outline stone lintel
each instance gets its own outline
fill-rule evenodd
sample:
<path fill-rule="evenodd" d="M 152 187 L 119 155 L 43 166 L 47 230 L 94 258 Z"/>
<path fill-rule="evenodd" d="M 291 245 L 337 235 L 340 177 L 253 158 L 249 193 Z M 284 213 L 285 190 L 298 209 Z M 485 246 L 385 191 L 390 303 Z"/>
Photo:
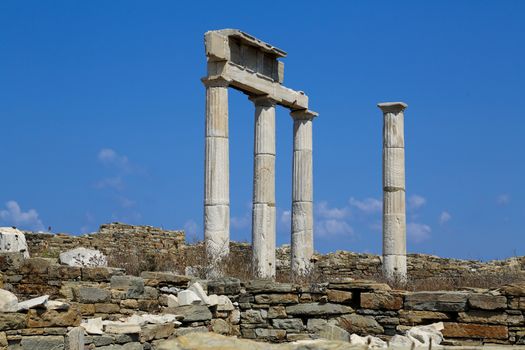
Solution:
<path fill-rule="evenodd" d="M 294 120 L 312 120 L 318 116 L 318 113 L 307 109 L 302 109 L 298 110 L 291 110 L 290 114 Z"/>
<path fill-rule="evenodd" d="M 256 106 L 260 106 L 273 107 L 277 102 L 277 101 L 273 99 L 268 95 L 257 95 L 259 96 L 249 95 L 249 100 L 253 102 Z"/>
<path fill-rule="evenodd" d="M 404 111 L 408 106 L 406 103 L 402 102 L 382 102 L 384 103 L 379 103 L 377 106 L 385 113 L 398 113 Z"/>
<path fill-rule="evenodd" d="M 287 52 L 261 40 L 247 33 L 237 29 L 224 29 L 220 30 L 216 30 L 205 32 L 205 38 L 207 46 L 207 55 L 219 57 L 223 56 L 222 40 L 226 42 L 230 37 L 238 39 L 242 43 L 252 46 L 264 52 L 271 54 L 276 57 L 287 57 Z"/>

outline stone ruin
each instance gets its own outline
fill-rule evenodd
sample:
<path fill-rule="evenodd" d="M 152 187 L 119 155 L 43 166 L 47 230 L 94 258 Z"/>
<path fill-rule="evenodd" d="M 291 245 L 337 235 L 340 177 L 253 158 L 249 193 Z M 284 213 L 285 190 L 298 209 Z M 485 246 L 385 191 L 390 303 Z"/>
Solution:
<path fill-rule="evenodd" d="M 404 162 L 404 102 L 379 103 L 383 116 L 383 257 L 339 251 L 322 257 L 313 253 L 312 121 L 318 115 L 308 109 L 308 98 L 304 93 L 283 87 L 284 64 L 277 59 L 287 56 L 285 52 L 240 31 L 230 29 L 207 32 L 205 38 L 208 74 L 203 80 L 206 87 L 206 135 L 204 221 L 207 262 L 213 266 L 220 263 L 232 247 L 238 252 L 250 254 L 257 281 L 220 276 L 217 269 L 204 279 L 177 271 L 141 271 L 139 276 L 127 275 L 122 268 L 109 267 L 106 258 L 119 254 L 129 258 L 137 251 L 160 257 L 178 255 L 193 248 L 185 246 L 183 233 L 150 227 L 115 224 L 103 225 L 98 233 L 81 236 L 24 233 L 13 228 L 0 229 L 0 350 L 102 350 L 251 349 L 360 349 L 393 347 L 402 348 L 495 344 L 504 345 L 525 345 L 525 285 L 523 281 L 524 257 L 488 263 L 454 260 L 406 253 L 405 167 Z M 228 86 L 246 93 L 255 106 L 254 175 L 252 229 L 252 246 L 230 243 L 229 236 Z M 275 248 L 275 108 L 277 104 L 289 108 L 294 122 L 293 177 L 291 248 Z M 395 290 L 386 284 L 362 278 L 376 278 L 379 270 L 390 281 L 406 282 L 408 275 L 424 280 L 437 274 L 449 275 L 488 271 L 495 275 L 511 271 L 521 273 L 520 280 L 491 289 L 467 288 L 456 291 L 417 291 Z M 307 276 L 315 267 L 327 281 L 303 283 L 275 283 L 276 273 L 286 271 L 295 276 Z M 250 340 L 281 344 L 275 345 L 262 344 Z M 240 340 L 223 336 L 245 338 Z"/>

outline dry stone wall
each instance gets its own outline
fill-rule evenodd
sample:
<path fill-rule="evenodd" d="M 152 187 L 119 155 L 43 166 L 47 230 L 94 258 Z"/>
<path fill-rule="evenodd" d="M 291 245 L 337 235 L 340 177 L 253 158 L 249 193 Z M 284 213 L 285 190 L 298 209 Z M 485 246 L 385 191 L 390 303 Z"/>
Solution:
<path fill-rule="evenodd" d="M 67 304 L 67 308 L 55 309 L 32 309 L 20 312 L 0 313 L 0 349 L 9 345 L 8 349 L 30 349 L 37 342 L 42 345 L 40 349 L 63 349 L 58 344 L 67 344 L 69 331 L 80 325 L 83 319 L 100 318 L 109 322 L 141 314 L 179 315 L 180 323 L 148 324 L 139 328 L 113 327 L 102 335 L 87 334 L 85 338 L 85 349 L 154 349 L 161 340 L 196 331 L 217 333 L 270 342 L 286 342 L 303 339 L 322 338 L 345 340 L 351 334 L 374 335 L 384 339 L 403 332 L 413 326 L 443 322 L 446 344 L 525 344 L 525 284 L 508 285 L 496 290 L 468 290 L 441 292 L 411 292 L 392 290 L 388 285 L 364 280 L 341 279 L 326 283 L 301 285 L 260 280 L 242 282 L 234 277 L 199 281 L 206 293 L 227 296 L 232 302 L 231 308 L 200 304 L 179 306 L 169 301 L 179 292 L 188 288 L 197 279 L 166 272 L 144 272 L 139 276 L 128 276 L 120 269 L 101 267 L 72 267 L 59 265 L 46 258 L 24 259 L 20 253 L 1 254 L 0 264 L 2 287 L 13 292 L 22 300 L 46 294 Z"/>

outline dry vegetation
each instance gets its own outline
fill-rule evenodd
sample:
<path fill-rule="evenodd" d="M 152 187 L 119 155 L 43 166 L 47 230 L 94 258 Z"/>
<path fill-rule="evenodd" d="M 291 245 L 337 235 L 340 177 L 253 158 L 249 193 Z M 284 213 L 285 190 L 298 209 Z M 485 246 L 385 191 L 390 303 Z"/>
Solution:
<path fill-rule="evenodd" d="M 143 271 L 170 271 L 180 274 L 191 273 L 194 277 L 205 278 L 209 274 L 211 265 L 207 259 L 203 242 L 184 246 L 178 254 L 167 254 L 147 255 L 138 250 L 126 248 L 109 255 L 108 266 L 123 268 L 128 274 L 139 275 Z M 388 284 L 395 289 L 411 291 L 422 291 L 455 290 L 473 288 L 494 289 L 510 283 L 525 282 L 525 271 L 518 269 L 509 269 L 499 273 L 479 272 L 466 272 L 459 276 L 437 276 L 421 279 L 410 279 L 404 283 L 399 281 L 389 282 L 379 274 L 365 279 Z M 254 279 L 250 250 L 247 246 L 241 247 L 232 245 L 230 255 L 221 262 L 221 273 L 226 276 L 234 277 L 244 280 Z M 291 283 L 306 285 L 313 285 L 319 283 L 328 282 L 321 272 L 314 267 L 309 275 L 301 277 L 294 277 L 288 272 L 277 270 L 276 282 Z"/>

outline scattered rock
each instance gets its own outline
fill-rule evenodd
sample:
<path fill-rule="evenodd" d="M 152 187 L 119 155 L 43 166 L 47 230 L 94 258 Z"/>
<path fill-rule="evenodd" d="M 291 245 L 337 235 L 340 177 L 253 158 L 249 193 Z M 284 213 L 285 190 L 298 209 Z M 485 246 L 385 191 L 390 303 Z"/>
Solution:
<path fill-rule="evenodd" d="M 101 252 L 97 250 L 89 249 L 80 247 L 61 253 L 60 252 L 59 260 L 61 264 L 69 266 L 90 267 L 107 267 L 107 259 L 105 255 Z"/>
<path fill-rule="evenodd" d="M 18 304 L 18 311 L 22 311 L 32 309 L 30 308 L 35 308 L 39 306 L 43 308 L 47 306 L 47 303 L 49 298 L 48 294 L 43 296 L 31 299 L 26 301 L 20 302 Z"/>
<path fill-rule="evenodd" d="M 10 227 L 0 227 L 0 253 L 9 252 L 21 252 L 25 258 L 29 258 L 29 253 L 27 244 L 24 233 L 16 228 Z"/>
<path fill-rule="evenodd" d="M 177 294 L 178 302 L 179 306 L 193 305 L 197 305 L 202 304 L 202 301 L 193 291 L 189 290 L 182 290 Z"/>

